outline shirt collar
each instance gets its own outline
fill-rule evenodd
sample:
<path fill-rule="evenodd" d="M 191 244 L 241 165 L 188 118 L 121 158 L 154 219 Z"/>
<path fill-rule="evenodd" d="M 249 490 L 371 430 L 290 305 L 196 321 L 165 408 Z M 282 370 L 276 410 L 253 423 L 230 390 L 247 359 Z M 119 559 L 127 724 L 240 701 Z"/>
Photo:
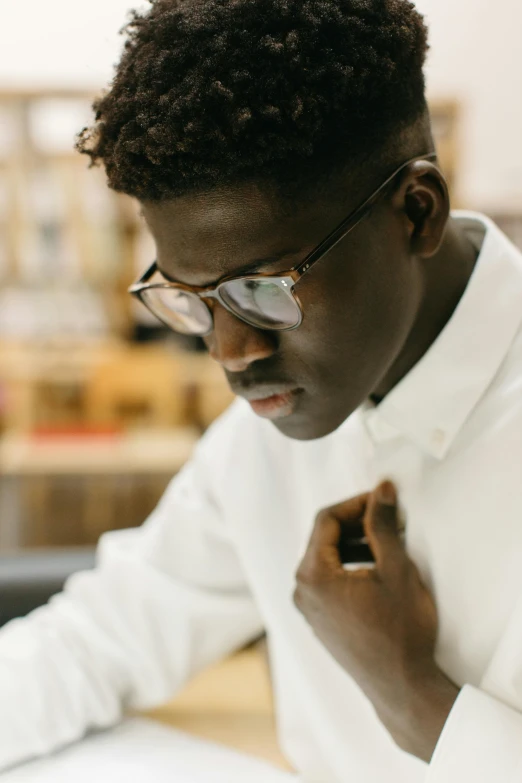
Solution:
<path fill-rule="evenodd" d="M 424 356 L 376 408 L 366 403 L 363 407 L 366 424 L 374 441 L 382 441 L 401 433 L 435 458 L 444 459 L 456 436 L 497 372 L 522 321 L 522 256 L 495 224 L 485 216 L 471 212 L 457 211 L 452 213 L 473 241 L 480 246 L 480 234 L 484 238 L 478 259 L 466 289 L 452 317 Z"/>

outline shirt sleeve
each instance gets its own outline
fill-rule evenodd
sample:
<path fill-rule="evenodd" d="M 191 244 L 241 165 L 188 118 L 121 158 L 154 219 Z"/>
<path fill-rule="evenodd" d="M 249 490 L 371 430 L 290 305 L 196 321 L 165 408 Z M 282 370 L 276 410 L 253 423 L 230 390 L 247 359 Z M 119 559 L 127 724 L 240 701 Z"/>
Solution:
<path fill-rule="evenodd" d="M 522 779 L 522 714 L 484 692 L 467 684 L 461 691 L 445 725 L 429 767 L 427 783 L 461 783 L 466 780 L 475 783 L 520 783 Z"/>
<path fill-rule="evenodd" d="M 0 631 L 0 770 L 34 757 L 44 755 L 81 738 L 89 730 L 106 728 L 118 722 L 125 710 L 149 708 L 168 700 L 191 675 L 262 633 L 262 621 L 243 574 L 240 559 L 227 530 L 225 516 L 212 488 L 212 475 L 234 424 L 234 413 L 227 413 L 202 439 L 191 462 L 174 478 L 155 511 L 141 528 L 103 534 L 98 545 L 96 569 L 71 576 L 61 593 L 25 618 L 13 620 Z"/>
<path fill-rule="evenodd" d="M 521 596 L 483 676 L 478 688 L 468 684 L 463 687 L 446 722 L 429 767 L 427 783 L 461 783 L 468 780 L 474 783 L 521 783 L 522 779 L 522 598 Z"/>

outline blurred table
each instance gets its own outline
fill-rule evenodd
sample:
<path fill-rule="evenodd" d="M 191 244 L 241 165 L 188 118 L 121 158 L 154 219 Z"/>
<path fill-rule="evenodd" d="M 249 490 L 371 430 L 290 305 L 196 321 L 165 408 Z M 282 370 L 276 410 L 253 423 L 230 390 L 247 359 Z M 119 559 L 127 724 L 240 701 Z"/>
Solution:
<path fill-rule="evenodd" d="M 38 436 L 22 433 L 6 434 L 0 441 L 0 474 L 5 476 L 67 474 L 96 475 L 139 473 L 176 473 L 188 459 L 200 435 L 196 428 L 190 428 L 136 430 L 124 433 L 92 435 L 62 435 Z"/>
<path fill-rule="evenodd" d="M 279 747 L 276 734 L 270 677 L 263 646 L 256 645 L 241 652 L 201 673 L 170 703 L 160 708 L 143 713 L 147 716 L 202 738 L 223 744 L 243 752 L 263 759 L 286 771 L 292 769 Z"/>
<path fill-rule="evenodd" d="M 171 477 L 175 475 L 190 457 L 200 433 L 191 428 L 170 430 L 149 430 L 107 435 L 37 437 L 21 433 L 6 435 L 0 441 L 0 520 L 0 550 L 45 546 L 71 546 L 95 544 L 99 536 L 108 529 L 135 526 L 142 523 L 153 508 Z"/>

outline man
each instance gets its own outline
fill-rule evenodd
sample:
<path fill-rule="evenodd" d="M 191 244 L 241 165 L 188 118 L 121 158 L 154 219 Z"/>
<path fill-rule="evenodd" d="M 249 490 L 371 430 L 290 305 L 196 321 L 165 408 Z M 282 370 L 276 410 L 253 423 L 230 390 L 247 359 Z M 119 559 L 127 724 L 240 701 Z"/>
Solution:
<path fill-rule="evenodd" d="M 448 191 L 434 155 L 422 71 L 428 43 L 422 18 L 407 0 L 156 0 L 148 13 L 134 15 L 112 87 L 96 104 L 96 123 L 80 137 L 79 149 L 106 167 L 110 187 L 137 197 L 157 247 L 157 259 L 132 290 L 164 323 L 181 332 L 201 335 L 240 399 L 205 435 L 192 461 L 174 481 L 142 529 L 107 534 L 101 539 L 96 570 L 74 576 L 50 605 L 6 627 L 0 636 L 0 765 L 5 766 L 78 740 L 89 728 L 114 725 L 125 708 L 145 708 L 169 699 L 191 674 L 266 630 L 269 642 L 281 745 L 303 780 L 325 783 L 349 780 L 446 783 L 510 781 L 522 776 L 522 306 L 522 256 L 490 221 L 479 215 L 449 212 Z"/>

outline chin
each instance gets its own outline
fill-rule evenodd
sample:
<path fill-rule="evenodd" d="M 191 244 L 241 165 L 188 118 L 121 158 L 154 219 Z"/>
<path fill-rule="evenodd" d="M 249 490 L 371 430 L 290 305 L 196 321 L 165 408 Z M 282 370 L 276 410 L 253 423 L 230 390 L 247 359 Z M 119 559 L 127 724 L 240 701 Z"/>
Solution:
<path fill-rule="evenodd" d="M 349 411 L 348 413 L 337 416 L 330 415 L 327 417 L 314 417 L 310 415 L 303 415 L 295 414 L 272 422 L 279 432 L 285 436 L 294 440 L 307 441 L 320 439 L 328 436 L 338 429 L 353 411 Z"/>

